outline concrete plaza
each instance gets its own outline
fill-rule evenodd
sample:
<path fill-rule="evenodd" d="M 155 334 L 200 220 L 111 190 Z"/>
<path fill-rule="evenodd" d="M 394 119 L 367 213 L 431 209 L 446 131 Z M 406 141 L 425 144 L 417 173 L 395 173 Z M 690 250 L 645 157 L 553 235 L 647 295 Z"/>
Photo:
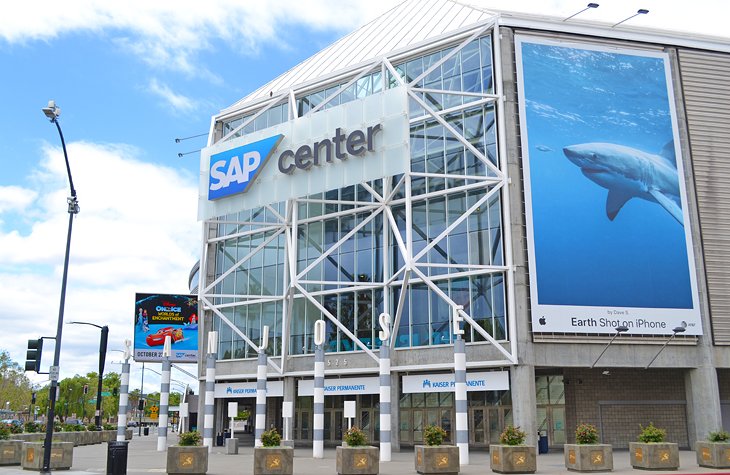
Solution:
<path fill-rule="evenodd" d="M 157 452 L 157 436 L 153 435 L 138 437 L 136 433 L 130 444 L 127 465 L 127 473 L 131 475 L 137 474 L 166 473 L 166 461 L 164 452 Z M 253 473 L 253 447 L 240 447 L 238 455 L 225 455 L 225 447 L 214 447 L 209 459 L 208 475 L 241 474 Z M 70 471 L 58 471 L 67 475 L 76 475 L 106 472 L 107 443 L 94 445 L 75 447 L 73 465 Z M 628 450 L 614 452 L 614 473 L 622 474 L 631 473 L 637 474 L 650 473 L 703 473 L 730 474 L 730 470 L 716 470 L 697 467 L 694 451 L 680 451 L 680 470 L 671 472 L 651 472 L 634 470 L 630 465 Z M 295 475 L 320 475 L 335 474 L 335 452 L 333 448 L 325 450 L 324 459 L 313 459 L 311 449 L 297 447 L 295 451 L 294 470 Z M 393 453 L 391 462 L 380 463 L 380 475 L 416 475 L 412 450 Z M 545 474 L 569 473 L 565 468 L 562 450 L 538 456 L 538 473 Z M 490 473 L 488 452 L 473 450 L 470 453 L 470 464 L 461 467 L 461 475 L 479 475 Z M 31 472 L 24 471 L 18 466 L 0 468 L 0 475 L 26 475 Z M 178 438 L 172 433 L 168 439 L 168 445 L 174 444 Z"/>

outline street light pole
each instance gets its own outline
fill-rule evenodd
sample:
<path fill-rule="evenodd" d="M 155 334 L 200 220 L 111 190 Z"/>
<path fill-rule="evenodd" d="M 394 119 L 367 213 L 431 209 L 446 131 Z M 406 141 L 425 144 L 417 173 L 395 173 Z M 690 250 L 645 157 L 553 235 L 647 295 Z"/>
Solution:
<path fill-rule="evenodd" d="M 101 332 L 99 352 L 99 366 L 97 390 L 95 420 L 95 424 L 97 428 L 101 429 L 101 411 L 102 393 L 103 375 L 107 350 L 108 336 L 108 326 L 102 326 L 87 322 L 81 322 L 73 321 L 68 324 L 80 324 L 93 326 L 99 328 Z"/>
<path fill-rule="evenodd" d="M 80 211 L 75 188 L 73 184 L 71 172 L 64 138 L 58 120 L 60 109 L 56 106 L 55 101 L 49 101 L 48 106 L 41 110 L 57 128 L 61 142 L 70 186 L 70 196 L 67 200 L 69 217 L 62 281 L 57 330 L 55 339 L 54 360 L 49 372 L 51 383 L 49 387 L 49 408 L 44 443 L 45 447 L 41 472 L 50 473 L 51 446 L 53 433 L 55 414 L 56 393 L 58 385 L 60 355 L 67 279 L 73 221 L 74 215 Z"/>

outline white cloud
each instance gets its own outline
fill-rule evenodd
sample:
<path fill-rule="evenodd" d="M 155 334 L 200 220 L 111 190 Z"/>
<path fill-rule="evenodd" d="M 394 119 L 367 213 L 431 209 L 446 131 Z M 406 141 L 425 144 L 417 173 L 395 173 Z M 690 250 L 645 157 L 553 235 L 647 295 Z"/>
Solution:
<path fill-rule="evenodd" d="M 171 107 L 178 112 L 193 112 L 197 107 L 197 102 L 194 100 L 184 95 L 175 93 L 168 85 L 161 83 L 154 77 L 150 82 L 147 89 L 149 92 L 161 98 Z"/>
<path fill-rule="evenodd" d="M 215 0 L 208 2 L 193 0 L 132 0 L 121 2 L 113 2 L 102 0 L 79 0 L 63 2 L 41 0 L 34 2 L 0 2 L 0 38 L 12 44 L 36 40 L 46 40 L 77 31 L 103 32 L 143 60 L 158 67 L 219 81 L 214 74 L 200 68 L 195 59 L 197 54 L 210 48 L 213 38 L 222 40 L 245 53 L 255 53 L 262 42 L 286 43 L 286 24 L 306 24 L 313 28 L 327 28 L 348 31 L 381 13 L 397 1 L 393 0 L 377 0 L 369 2 L 346 0 L 335 2 L 323 0 L 306 0 L 295 2 L 282 0 L 266 1 Z"/>
<path fill-rule="evenodd" d="M 4 213 L 12 211 L 23 211 L 28 205 L 34 201 L 37 195 L 35 191 L 16 186 L 0 186 L 0 213 Z"/>
<path fill-rule="evenodd" d="M 86 321 L 110 326 L 109 349 L 123 349 L 123 340 L 132 336 L 134 292 L 157 292 L 186 293 L 189 271 L 198 258 L 200 229 L 196 220 L 197 184 L 193 176 L 172 168 L 141 162 L 136 158 L 137 150 L 127 146 L 75 142 L 67 145 L 81 210 L 74 220 L 65 312 L 65 320 Z M 28 193 L 39 195 L 35 201 L 25 204 L 36 218 L 28 232 L 0 231 L 0 286 L 3 290 L 3 322 L 12 325 L 12 339 L 6 339 L 0 347 L 9 350 L 14 360 L 22 362 L 27 339 L 55 335 L 68 221 L 66 202 L 68 187 L 62 150 L 47 146 L 38 165 L 40 171 L 28 179 Z M 62 377 L 97 370 L 99 333 L 91 327 L 68 325 L 64 327 L 61 362 Z M 52 361 L 51 349 L 44 351 L 44 366 Z M 110 354 L 110 359 L 120 360 L 120 355 Z M 5 216 L 6 211 L 0 211 L 0 220 Z"/>

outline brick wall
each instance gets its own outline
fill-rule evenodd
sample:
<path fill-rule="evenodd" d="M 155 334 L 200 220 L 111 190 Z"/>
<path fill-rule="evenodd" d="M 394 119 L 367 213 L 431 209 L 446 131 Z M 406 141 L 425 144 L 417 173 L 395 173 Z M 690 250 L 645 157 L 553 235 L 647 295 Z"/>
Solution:
<path fill-rule="evenodd" d="M 673 370 L 611 369 L 609 375 L 603 375 L 601 370 L 579 369 L 566 369 L 564 373 L 565 387 L 566 423 L 568 442 L 574 442 L 574 428 L 581 422 L 594 424 L 601 432 L 601 441 L 612 444 L 616 448 L 628 448 L 628 443 L 635 440 L 640 430 L 639 424 L 646 426 L 652 421 L 655 426 L 667 429 L 667 441 L 676 442 L 682 447 L 689 447 L 685 396 L 684 375 L 681 370 Z"/>

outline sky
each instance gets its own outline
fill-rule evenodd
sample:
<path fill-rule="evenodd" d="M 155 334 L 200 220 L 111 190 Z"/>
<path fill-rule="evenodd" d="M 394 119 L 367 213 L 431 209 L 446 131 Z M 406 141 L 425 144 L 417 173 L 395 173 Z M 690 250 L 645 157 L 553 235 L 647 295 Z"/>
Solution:
<path fill-rule="evenodd" d="M 398 3 L 394 0 L 270 0 L 262 3 L 249 0 L 170 0 L 110 2 L 103 0 L 36 1 L 32 2 L 0 2 L 0 106 L 0 289 L 2 337 L 0 349 L 9 351 L 12 359 L 23 365 L 27 340 L 56 334 L 68 216 L 67 209 L 68 183 L 58 132 L 40 110 L 52 98 L 62 110 L 60 118 L 81 210 L 74 221 L 64 321 L 83 321 L 110 326 L 106 371 L 120 371 L 124 340 L 133 336 L 134 293 L 187 293 L 189 272 L 200 254 L 201 225 L 196 220 L 199 149 L 205 145 L 205 136 L 175 143 L 175 139 L 207 133 L 213 115 Z M 646 7 L 650 12 L 627 21 L 626 26 L 674 29 L 726 37 L 730 3 L 725 0 L 696 0 L 690 4 L 674 0 L 604 0 L 599 8 L 586 11 L 577 18 L 613 24 Z M 62 378 L 98 370 L 99 330 L 90 326 L 65 324 L 63 330 L 60 370 Z M 570 0 L 465 0 L 469 5 L 566 17 L 584 8 L 587 2 Z M 145 392 L 159 390 L 159 375 L 145 371 Z M 141 365 L 133 364 L 130 389 L 140 388 Z M 43 367 L 52 363 L 52 342 L 46 342 Z M 174 369 L 172 378 L 186 384 L 194 380 Z M 35 383 L 43 383 L 48 377 L 27 373 Z"/>

